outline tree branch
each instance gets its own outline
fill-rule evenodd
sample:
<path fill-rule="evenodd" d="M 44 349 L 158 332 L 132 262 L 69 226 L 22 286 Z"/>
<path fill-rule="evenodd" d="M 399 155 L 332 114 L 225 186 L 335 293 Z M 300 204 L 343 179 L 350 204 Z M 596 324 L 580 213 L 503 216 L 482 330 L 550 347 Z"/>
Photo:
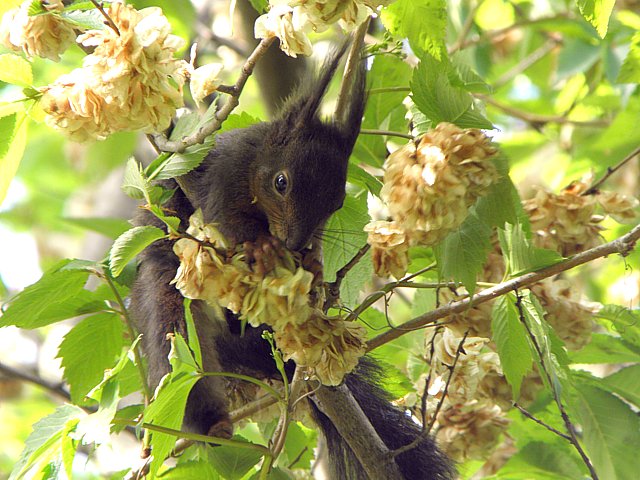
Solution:
<path fill-rule="evenodd" d="M 599 179 L 592 184 L 586 191 L 582 193 L 583 196 L 590 195 L 596 193 L 600 186 L 612 175 L 621 168 L 640 154 L 640 146 L 636 148 L 619 162 L 619 163 L 612 167 L 608 167 L 606 173 Z"/>
<path fill-rule="evenodd" d="M 342 282 L 348 273 L 364 256 L 370 250 L 370 245 L 367 243 L 361 248 L 351 260 L 336 273 L 336 281 L 325 284 L 326 298 L 323 307 L 325 312 L 332 307 L 340 296 L 340 290 Z"/>
<path fill-rule="evenodd" d="M 163 134 L 154 135 L 155 144 L 161 150 L 167 152 L 183 152 L 187 147 L 202 143 L 214 132 L 220 128 L 222 124 L 239 104 L 239 97 L 248 79 L 252 74 L 257 61 L 263 56 L 274 41 L 275 37 L 263 39 L 256 47 L 243 66 L 241 74 L 236 83 L 232 86 L 232 90 L 228 90 L 230 97 L 224 105 L 215 115 L 212 121 L 202 126 L 198 131 L 191 135 L 175 141 L 168 140 Z"/>
<path fill-rule="evenodd" d="M 315 394 L 316 405 L 333 423 L 339 433 L 348 444 L 364 468 L 370 480 L 400 480 L 404 478 L 387 447 L 382 441 L 357 402 L 345 384 L 338 387 L 321 387 Z"/>
<path fill-rule="evenodd" d="M 545 428 L 555 434 L 571 442 L 572 440 L 570 436 L 562 432 L 547 424 L 533 415 L 517 403 L 514 403 L 513 406 L 517 409 L 526 417 L 532 420 Z"/>
<path fill-rule="evenodd" d="M 449 315 L 462 312 L 469 308 L 496 298 L 510 292 L 536 283 L 544 279 L 584 264 L 599 258 L 614 254 L 625 256 L 633 249 L 640 236 L 640 225 L 636 225 L 631 231 L 615 240 L 580 253 L 549 267 L 544 268 L 538 271 L 525 274 L 482 291 L 472 297 L 457 301 L 436 309 L 414 318 L 395 328 L 375 337 L 368 342 L 368 352 L 406 333 L 426 326 Z"/>
<path fill-rule="evenodd" d="M 8 377 L 30 383 L 40 387 L 64 401 L 70 401 L 70 394 L 64 387 L 62 382 L 58 383 L 50 382 L 34 374 L 25 372 L 13 367 L 0 362 L 0 372 Z"/>

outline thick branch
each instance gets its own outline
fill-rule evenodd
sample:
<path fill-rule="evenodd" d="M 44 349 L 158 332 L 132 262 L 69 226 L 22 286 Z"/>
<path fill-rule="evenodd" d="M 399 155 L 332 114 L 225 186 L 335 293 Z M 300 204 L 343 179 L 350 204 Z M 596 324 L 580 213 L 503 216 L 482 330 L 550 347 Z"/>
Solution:
<path fill-rule="evenodd" d="M 0 373 L 1 373 L 8 377 L 26 382 L 31 383 L 45 389 L 47 391 L 65 401 L 70 401 L 70 393 L 64 388 L 62 383 L 56 383 L 50 382 L 36 375 L 29 373 L 20 370 L 0 362 Z"/>
<path fill-rule="evenodd" d="M 315 394 L 316 405 L 333 423 L 339 433 L 348 444 L 364 468 L 370 480 L 400 480 L 404 478 L 401 473 L 391 454 L 346 386 L 342 385 L 338 387 L 321 387 Z"/>
<path fill-rule="evenodd" d="M 558 263 L 535 272 L 525 274 L 482 291 L 472 297 L 454 302 L 426 313 L 406 322 L 400 326 L 379 335 L 368 342 L 368 350 L 370 351 L 384 344 L 409 332 L 426 326 L 452 314 L 463 312 L 469 308 L 496 298 L 505 294 L 534 284 L 544 279 L 584 264 L 599 258 L 614 254 L 627 255 L 634 247 L 640 236 L 640 225 L 636 225 L 630 232 L 611 242 L 595 247 Z"/>
<path fill-rule="evenodd" d="M 191 135 L 175 141 L 168 140 L 164 135 L 154 135 L 155 143 L 160 150 L 167 152 L 183 152 L 187 147 L 202 143 L 214 132 L 220 128 L 222 124 L 239 104 L 239 97 L 248 79 L 251 75 L 259 58 L 263 56 L 274 41 L 275 37 L 264 39 L 260 42 L 242 67 L 242 72 L 237 81 L 229 91 L 231 96 L 221 109 L 215 115 L 212 121 L 202 126 L 198 131 Z"/>

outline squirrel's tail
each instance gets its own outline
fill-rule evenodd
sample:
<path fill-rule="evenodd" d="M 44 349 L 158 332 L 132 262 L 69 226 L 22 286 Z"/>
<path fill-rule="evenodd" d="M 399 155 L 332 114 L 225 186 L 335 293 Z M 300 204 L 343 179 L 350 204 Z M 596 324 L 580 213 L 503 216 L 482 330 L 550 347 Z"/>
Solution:
<path fill-rule="evenodd" d="M 345 383 L 382 440 L 391 451 L 411 443 L 421 434 L 421 429 L 407 414 L 390 403 L 388 394 L 380 385 L 382 374 L 381 368 L 370 358 L 364 356 L 355 371 L 347 376 Z M 427 438 L 414 448 L 397 456 L 396 461 L 403 476 L 408 480 L 450 480 L 456 478 L 455 469 L 450 461 L 437 447 L 432 438 Z M 330 480 L 364 480 L 368 478 L 367 474 L 352 450 L 341 436 L 329 418 L 325 415 L 312 402 L 315 420 L 321 428 L 327 445 Z"/>

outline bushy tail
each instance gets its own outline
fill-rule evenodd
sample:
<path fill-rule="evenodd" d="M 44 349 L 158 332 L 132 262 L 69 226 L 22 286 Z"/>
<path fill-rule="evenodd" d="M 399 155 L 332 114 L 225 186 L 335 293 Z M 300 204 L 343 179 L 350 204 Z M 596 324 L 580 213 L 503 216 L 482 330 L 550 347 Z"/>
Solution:
<path fill-rule="evenodd" d="M 380 367 L 370 358 L 364 357 L 360 362 L 356 370 L 346 377 L 346 384 L 352 394 L 389 450 L 393 450 L 409 444 L 421 433 L 420 427 L 408 416 L 389 402 L 389 394 L 379 386 L 383 374 Z M 451 462 L 437 447 L 431 438 L 426 438 L 418 446 L 398 456 L 395 460 L 406 480 L 450 480 L 456 477 L 455 470 Z M 330 475 L 330 480 L 364 480 L 368 478 L 367 474 L 351 449 L 340 435 L 329 418 L 317 409 L 314 404 L 314 415 L 323 432 L 327 446 Z"/>

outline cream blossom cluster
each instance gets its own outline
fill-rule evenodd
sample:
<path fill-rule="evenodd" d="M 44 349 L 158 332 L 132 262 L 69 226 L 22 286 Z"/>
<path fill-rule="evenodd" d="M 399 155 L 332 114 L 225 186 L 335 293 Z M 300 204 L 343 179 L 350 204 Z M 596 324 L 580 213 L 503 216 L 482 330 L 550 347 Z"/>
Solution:
<path fill-rule="evenodd" d="M 593 247 L 603 242 L 600 233 L 603 229 L 601 223 L 607 214 L 620 223 L 632 221 L 637 217 L 636 208 L 640 202 L 636 199 L 615 192 L 599 191 L 594 194 L 585 195 L 590 183 L 589 177 L 573 183 L 558 194 L 540 188 L 534 197 L 523 202 L 524 207 L 530 218 L 532 229 L 535 233 L 537 246 L 554 250 L 565 256 L 572 255 Z M 596 212 L 598 205 L 605 215 Z"/>
<path fill-rule="evenodd" d="M 322 384 L 329 385 L 338 385 L 357 364 L 359 359 L 365 352 L 366 330 L 360 324 L 345 321 L 339 317 L 328 317 L 309 303 L 314 275 L 300 266 L 290 251 L 273 243 L 257 244 L 253 250 L 240 249 L 230 254 L 229 246 L 214 225 L 204 223 L 200 211 L 191 217 L 188 232 L 193 238 L 181 238 L 175 242 L 174 251 L 181 261 L 174 282 L 183 295 L 188 298 L 203 300 L 215 307 L 225 307 L 239 315 L 241 319 L 256 327 L 262 324 L 269 325 L 273 330 L 276 343 L 283 353 L 286 360 L 293 359 L 298 365 L 310 368 Z"/>
<path fill-rule="evenodd" d="M 345 31 L 350 31 L 365 20 L 377 7 L 388 5 L 393 0 L 269 0 L 269 12 L 257 18 L 254 28 L 256 38 L 264 38 L 277 37 L 280 41 L 280 48 L 288 55 L 295 57 L 300 54 L 309 56 L 312 52 L 312 46 L 307 34 L 314 32 L 323 32 L 333 24 L 339 23 Z"/>
<path fill-rule="evenodd" d="M 416 143 L 412 142 L 392 153 L 385 162 L 384 184 L 380 194 L 391 215 L 393 222 L 375 222 L 364 228 L 369 234 L 368 242 L 372 246 L 375 272 L 381 276 L 394 275 L 397 279 L 406 272 L 409 245 L 420 245 L 433 246 L 445 238 L 450 232 L 459 227 L 468 215 L 469 208 L 481 197 L 498 178 L 498 172 L 492 160 L 497 151 L 486 136 L 479 129 L 462 129 L 450 123 L 443 122 L 428 132 Z"/>
<path fill-rule="evenodd" d="M 9 49 L 22 52 L 29 57 L 37 56 L 56 61 L 60 61 L 60 54 L 72 45 L 76 38 L 73 24 L 58 14 L 65 8 L 61 0 L 48 0 L 42 3 L 47 13 L 29 16 L 29 9 L 33 1 L 26 0 L 19 7 L 9 10 L 4 14 L 0 23 L 0 42 Z"/>
<path fill-rule="evenodd" d="M 171 34 L 170 24 L 159 8 L 151 7 L 139 11 L 131 6 L 114 2 L 105 10 L 119 31 L 109 28 L 87 31 L 76 40 L 84 46 L 95 50 L 83 60 L 83 66 L 61 77 L 51 85 L 42 88 L 42 107 L 47 114 L 46 121 L 49 125 L 63 132 L 74 141 L 84 141 L 105 138 L 116 131 L 142 131 L 148 133 L 161 131 L 167 128 L 177 108 L 183 106 L 182 89 L 189 67 L 188 63 L 174 58 L 175 52 L 185 44 L 183 40 Z"/>

